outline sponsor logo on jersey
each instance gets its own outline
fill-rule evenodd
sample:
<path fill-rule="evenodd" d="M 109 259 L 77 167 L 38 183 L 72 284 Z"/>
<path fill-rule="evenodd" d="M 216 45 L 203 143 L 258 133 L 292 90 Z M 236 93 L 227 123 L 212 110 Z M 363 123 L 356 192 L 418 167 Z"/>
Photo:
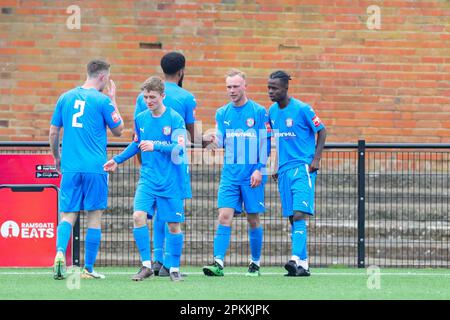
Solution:
<path fill-rule="evenodd" d="M 293 132 L 275 132 L 275 138 L 280 137 L 280 138 L 287 137 L 296 137 L 296 134 Z"/>
<path fill-rule="evenodd" d="M 313 123 L 315 127 L 317 127 L 321 125 L 321 121 L 319 117 L 317 115 L 313 117 L 312 120 Z"/>
<path fill-rule="evenodd" d="M 120 117 L 118 113 L 115 111 L 114 111 L 111 113 L 111 117 L 114 122 L 115 123 L 116 123 L 120 121 Z"/>
<path fill-rule="evenodd" d="M 148 141 L 154 144 L 155 145 L 169 145 L 172 143 L 169 141 L 153 140 L 145 140 Z"/>
<path fill-rule="evenodd" d="M 255 132 L 227 132 L 226 134 L 227 138 L 235 138 L 233 137 L 242 138 L 256 138 L 257 136 Z"/>

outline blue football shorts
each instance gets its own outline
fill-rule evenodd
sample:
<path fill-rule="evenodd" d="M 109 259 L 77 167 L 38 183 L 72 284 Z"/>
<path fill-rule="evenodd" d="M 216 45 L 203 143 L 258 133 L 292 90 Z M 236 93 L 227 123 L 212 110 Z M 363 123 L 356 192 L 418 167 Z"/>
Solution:
<path fill-rule="evenodd" d="M 143 185 L 139 184 L 136 191 L 134 201 L 134 211 L 142 211 L 147 213 L 147 217 L 150 218 L 157 212 L 159 220 L 165 222 L 184 222 L 185 219 L 184 214 L 184 203 L 183 199 L 175 198 L 170 198 L 160 197 L 153 194 Z"/>
<path fill-rule="evenodd" d="M 262 183 L 257 187 L 253 188 L 249 185 L 228 184 L 222 184 L 222 182 L 219 186 L 218 195 L 218 208 L 234 208 L 237 214 L 243 212 L 242 208 L 244 204 L 245 212 L 250 213 L 265 213 L 264 196 L 264 184 Z"/>
<path fill-rule="evenodd" d="M 288 170 L 280 174 L 278 178 L 278 186 L 279 190 L 283 216 L 288 217 L 293 215 L 295 211 L 300 211 L 314 216 L 314 197 L 315 183 L 317 172 L 310 173 L 308 164 L 304 164 Z"/>
<path fill-rule="evenodd" d="M 78 212 L 82 210 L 88 211 L 99 210 L 104 210 L 107 208 L 108 190 L 108 174 L 86 173 L 67 172 L 62 174 L 59 197 L 59 206 L 60 212 Z"/>

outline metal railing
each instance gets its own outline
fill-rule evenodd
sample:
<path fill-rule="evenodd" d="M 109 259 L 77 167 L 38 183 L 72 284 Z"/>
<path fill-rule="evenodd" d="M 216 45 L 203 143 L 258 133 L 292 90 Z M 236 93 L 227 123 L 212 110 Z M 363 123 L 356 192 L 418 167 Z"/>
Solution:
<path fill-rule="evenodd" d="M 326 144 L 316 184 L 315 215 L 308 222 L 308 250 L 311 266 L 339 266 L 362 267 L 373 265 L 384 267 L 449 267 L 450 233 L 449 209 L 450 144 L 366 144 L 363 140 L 353 144 Z M 199 266 L 211 262 L 213 253 L 213 239 L 217 224 L 217 191 L 221 170 L 221 153 L 193 147 L 190 152 L 193 197 L 185 202 L 186 221 L 183 226 L 185 237 L 182 264 Z M 110 176 L 108 208 L 105 212 L 102 225 L 103 237 L 96 265 L 119 266 L 139 265 L 139 255 L 133 240 L 132 227 L 133 198 L 139 175 L 139 166 L 136 159 L 130 159 Z M 277 186 L 269 176 L 265 189 L 266 213 L 260 218 L 264 228 L 264 241 L 261 261 L 265 265 L 282 265 L 291 256 L 290 226 L 288 220 L 282 218 Z M 249 254 L 247 223 L 245 217 L 233 218 L 231 243 L 225 261 L 226 265 L 247 265 Z M 49 153 L 47 142 L 0 142 L 0 153 Z M 83 263 L 86 220 L 81 214 L 80 225 L 80 263 Z M 128 144 L 111 142 L 108 146 L 108 158 L 118 153 Z"/>

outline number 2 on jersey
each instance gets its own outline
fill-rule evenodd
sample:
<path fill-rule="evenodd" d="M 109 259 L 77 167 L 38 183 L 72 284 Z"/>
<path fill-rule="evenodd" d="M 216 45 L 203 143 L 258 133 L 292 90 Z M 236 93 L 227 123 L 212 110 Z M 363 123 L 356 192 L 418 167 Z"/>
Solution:
<path fill-rule="evenodd" d="M 85 102 L 85 101 L 80 100 L 76 100 L 74 106 L 74 107 L 76 110 L 80 109 L 80 111 L 74 114 L 73 113 L 72 122 L 72 127 L 82 128 L 83 126 L 83 124 L 79 122 L 78 123 L 78 118 L 82 116 L 84 112 Z"/>

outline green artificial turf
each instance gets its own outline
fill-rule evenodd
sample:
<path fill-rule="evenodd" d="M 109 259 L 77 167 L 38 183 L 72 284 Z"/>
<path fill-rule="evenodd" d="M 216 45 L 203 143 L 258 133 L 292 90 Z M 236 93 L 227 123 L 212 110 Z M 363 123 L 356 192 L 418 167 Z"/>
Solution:
<path fill-rule="evenodd" d="M 54 280 L 50 269 L 0 268 L 0 300 L 29 299 L 33 300 L 62 299 L 77 300 L 81 299 L 97 300 L 250 300 L 362 300 L 429 300 L 450 300 L 450 269 L 381 269 L 379 274 L 368 274 L 366 269 L 338 268 L 311 268 L 311 277 L 285 277 L 283 267 L 261 267 L 261 277 L 245 277 L 245 268 L 231 267 L 225 268 L 225 277 L 207 277 L 202 274 L 201 267 L 183 267 L 182 271 L 188 274 L 183 282 L 171 282 L 169 278 L 153 277 L 140 282 L 134 282 L 129 279 L 137 270 L 133 268 L 99 267 L 96 271 L 107 275 L 105 280 L 81 280 L 78 273 L 71 273 L 66 280 Z"/>

